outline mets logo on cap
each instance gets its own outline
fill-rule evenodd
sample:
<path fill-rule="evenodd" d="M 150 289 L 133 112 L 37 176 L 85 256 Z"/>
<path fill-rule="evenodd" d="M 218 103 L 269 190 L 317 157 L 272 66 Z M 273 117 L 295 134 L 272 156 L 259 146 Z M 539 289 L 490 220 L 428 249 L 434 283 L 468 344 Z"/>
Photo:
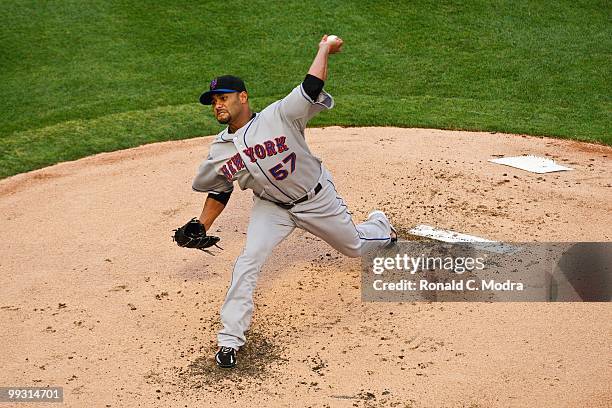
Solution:
<path fill-rule="evenodd" d="M 210 84 L 210 89 L 212 90 L 216 89 L 217 85 L 217 78 L 216 78 L 212 80 Z"/>

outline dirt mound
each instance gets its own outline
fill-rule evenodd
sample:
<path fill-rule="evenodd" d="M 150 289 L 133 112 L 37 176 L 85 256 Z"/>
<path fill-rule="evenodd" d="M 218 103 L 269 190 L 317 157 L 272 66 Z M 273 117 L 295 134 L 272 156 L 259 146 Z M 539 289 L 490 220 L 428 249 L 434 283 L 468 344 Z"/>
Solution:
<path fill-rule="evenodd" d="M 609 387 L 612 310 L 608 304 L 470 303 L 362 303 L 359 259 L 346 259 L 318 239 L 298 229 L 278 247 L 260 275 L 253 324 L 236 370 L 222 371 L 213 366 L 219 312 L 230 278 L 233 263 L 243 247 L 252 193 L 237 191 L 212 230 L 224 240 L 215 257 L 174 246 L 170 231 L 199 213 L 205 196 L 191 191 L 191 180 L 212 139 L 197 139 L 155 144 L 66 163 L 0 181 L 2 244 L 0 248 L 0 316 L 4 386 L 64 386 L 64 405 L 69 407 L 208 406 L 426 407 L 431 406 L 609 406 L 612 400 Z M 411 226 L 426 224 L 502 241 L 610 241 L 612 237 L 612 148 L 526 136 L 417 129 L 332 127 L 306 130 L 311 148 L 334 174 L 336 184 L 357 221 L 363 220 L 371 209 L 383 209 L 405 238 Z M 540 175 L 486 162 L 492 157 L 526 154 L 550 157 L 575 171 Z"/>

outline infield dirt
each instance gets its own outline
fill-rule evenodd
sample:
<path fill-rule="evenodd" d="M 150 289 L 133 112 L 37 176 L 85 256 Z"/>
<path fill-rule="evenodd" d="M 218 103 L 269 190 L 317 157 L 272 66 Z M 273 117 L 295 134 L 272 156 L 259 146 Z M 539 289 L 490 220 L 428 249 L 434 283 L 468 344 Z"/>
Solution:
<path fill-rule="evenodd" d="M 211 137 L 186 140 L 154 144 L 65 163 L 0 181 L 2 244 L 0 248 L 0 358 L 2 362 L 1 386 L 63 386 L 66 407 L 214 407 L 237 406 L 339 407 L 606 407 L 612 405 L 612 309 L 609 303 L 362 303 L 360 288 L 360 260 L 345 258 L 317 238 L 298 229 L 276 249 L 261 273 L 255 300 L 256 308 L 247 346 L 239 354 L 239 366 L 233 371 L 214 367 L 215 337 L 219 327 L 218 314 L 229 283 L 233 263 L 244 245 L 252 192 L 237 190 L 211 231 L 223 239 L 214 256 L 174 246 L 171 231 L 199 213 L 205 196 L 191 191 L 191 181 L 201 160 L 206 157 Z M 356 221 L 362 221 L 372 209 L 383 209 L 405 239 L 411 226 L 426 224 L 501 241 L 612 241 L 612 147 L 517 135 L 415 129 L 334 127 L 306 130 L 310 146 L 330 170 Z M 526 154 L 548 157 L 575 170 L 541 175 L 486 162 L 489 158 Z"/>

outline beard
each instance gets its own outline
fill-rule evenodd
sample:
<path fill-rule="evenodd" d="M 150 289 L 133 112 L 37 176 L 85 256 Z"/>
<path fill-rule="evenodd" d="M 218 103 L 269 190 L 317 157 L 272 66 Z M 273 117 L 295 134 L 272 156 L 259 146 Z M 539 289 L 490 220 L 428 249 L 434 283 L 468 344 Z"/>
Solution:
<path fill-rule="evenodd" d="M 216 116 L 217 121 L 221 124 L 225 124 L 229 123 L 231 119 L 231 114 L 228 112 L 226 112 Z"/>

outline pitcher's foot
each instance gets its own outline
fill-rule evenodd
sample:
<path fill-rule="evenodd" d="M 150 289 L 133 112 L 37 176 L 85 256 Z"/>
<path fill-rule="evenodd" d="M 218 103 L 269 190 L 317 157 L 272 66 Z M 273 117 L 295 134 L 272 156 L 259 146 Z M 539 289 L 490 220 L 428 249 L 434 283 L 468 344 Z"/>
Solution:
<path fill-rule="evenodd" d="M 236 350 L 231 347 L 221 346 L 217 352 L 215 356 L 215 360 L 218 366 L 222 368 L 233 368 L 236 364 Z"/>
<path fill-rule="evenodd" d="M 398 235 L 397 232 L 393 226 L 391 224 L 391 232 L 390 237 L 391 235 L 390 243 L 392 244 L 396 243 L 398 239 Z"/>
<path fill-rule="evenodd" d="M 390 240 L 389 244 L 393 244 L 397 242 L 398 236 L 396 229 L 392 226 L 388 219 L 388 218 L 384 212 L 379 210 L 375 210 L 368 214 L 368 220 L 374 216 L 381 216 L 385 218 L 389 223 L 391 230 L 390 236 Z"/>

